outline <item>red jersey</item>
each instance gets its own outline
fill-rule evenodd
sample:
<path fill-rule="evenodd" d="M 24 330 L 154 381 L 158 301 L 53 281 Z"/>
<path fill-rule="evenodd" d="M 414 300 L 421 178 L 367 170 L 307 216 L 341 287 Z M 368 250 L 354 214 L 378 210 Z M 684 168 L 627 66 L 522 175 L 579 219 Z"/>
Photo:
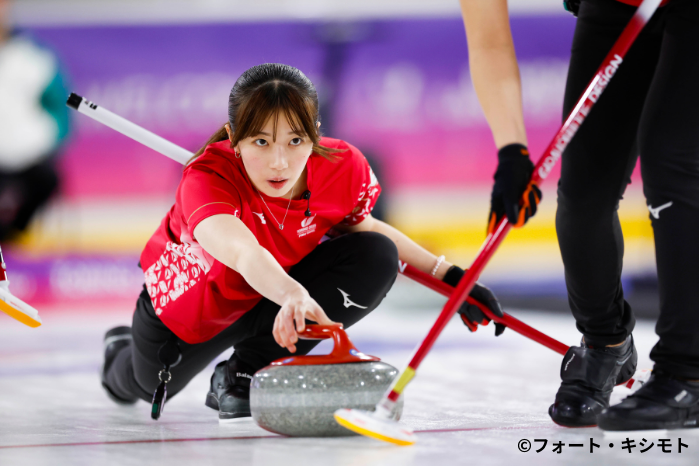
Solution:
<path fill-rule="evenodd" d="M 311 216 L 306 218 L 307 200 L 292 200 L 282 230 L 273 218 L 283 219 L 289 203 L 288 199 L 270 197 L 258 192 L 249 180 L 241 160 L 235 157 L 228 140 L 209 145 L 201 156 L 185 168 L 176 196 L 176 201 L 144 248 L 140 260 L 145 276 L 145 282 L 156 313 L 165 325 L 186 343 L 199 343 L 210 339 L 229 326 L 258 303 L 263 297 L 249 286 L 241 275 L 213 258 L 193 238 L 193 232 L 198 223 L 208 217 L 219 214 L 230 214 L 240 219 L 287 272 L 315 248 L 328 230 L 338 224 L 353 225 L 362 221 L 373 208 L 381 189 L 368 163 L 359 150 L 341 140 L 322 138 L 321 145 L 342 150 L 336 162 L 313 153 L 307 163 L 307 188 L 311 192 L 310 203 Z"/>

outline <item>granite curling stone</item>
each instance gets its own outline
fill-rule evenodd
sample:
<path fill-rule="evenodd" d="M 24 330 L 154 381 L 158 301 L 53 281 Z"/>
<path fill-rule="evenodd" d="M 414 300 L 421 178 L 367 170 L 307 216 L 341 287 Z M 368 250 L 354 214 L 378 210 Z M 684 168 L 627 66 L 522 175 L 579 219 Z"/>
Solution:
<path fill-rule="evenodd" d="M 348 408 L 372 411 L 398 373 L 397 368 L 382 362 L 378 358 L 360 353 L 350 342 L 340 324 L 327 326 L 309 325 L 300 337 L 306 339 L 316 339 L 333 338 L 335 347 L 329 355 L 319 356 L 297 356 L 276 361 L 256 373 L 253 378 L 250 391 L 250 405 L 252 417 L 259 426 L 269 431 L 283 435 L 299 437 L 321 437 L 358 435 L 336 423 L 333 414 L 337 409 Z M 403 398 L 400 398 L 395 408 L 395 419 L 399 420 L 403 407 Z"/>

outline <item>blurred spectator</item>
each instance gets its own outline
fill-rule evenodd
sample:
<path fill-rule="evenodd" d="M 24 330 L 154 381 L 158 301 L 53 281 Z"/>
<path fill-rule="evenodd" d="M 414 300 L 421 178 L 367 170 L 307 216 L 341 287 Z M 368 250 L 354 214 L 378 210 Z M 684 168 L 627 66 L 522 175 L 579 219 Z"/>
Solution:
<path fill-rule="evenodd" d="M 57 154 L 69 131 L 69 116 L 65 102 L 67 94 L 57 58 L 53 52 L 38 44 L 25 34 L 12 28 L 9 20 L 10 0 L 0 0 L 0 241 L 6 240 L 26 228 L 36 210 L 45 203 L 58 188 L 59 180 L 55 165 Z"/>

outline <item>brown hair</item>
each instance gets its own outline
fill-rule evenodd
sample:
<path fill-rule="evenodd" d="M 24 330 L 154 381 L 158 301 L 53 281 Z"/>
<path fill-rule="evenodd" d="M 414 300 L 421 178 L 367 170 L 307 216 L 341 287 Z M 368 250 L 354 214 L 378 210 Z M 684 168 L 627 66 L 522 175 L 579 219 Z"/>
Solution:
<path fill-rule="evenodd" d="M 321 135 L 317 125 L 319 118 L 317 91 L 310 80 L 299 70 L 291 66 L 280 64 L 262 64 L 246 70 L 238 79 L 230 92 L 228 110 L 229 124 L 232 130 L 232 148 L 241 140 L 259 133 L 269 118 L 274 115 L 273 138 L 276 138 L 277 122 L 280 114 L 284 115 L 295 133 L 309 137 L 313 143 L 313 152 L 332 161 L 336 161 L 338 150 L 319 145 Z M 229 139 L 224 123 L 194 155 L 190 162 L 201 155 L 208 145 Z"/>

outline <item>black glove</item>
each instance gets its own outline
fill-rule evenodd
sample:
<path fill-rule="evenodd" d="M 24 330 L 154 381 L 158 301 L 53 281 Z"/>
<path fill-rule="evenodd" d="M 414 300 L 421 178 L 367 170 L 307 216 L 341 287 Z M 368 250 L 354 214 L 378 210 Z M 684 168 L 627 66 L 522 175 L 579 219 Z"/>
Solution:
<path fill-rule="evenodd" d="M 465 301 L 460 307 L 458 312 L 463 322 L 471 332 L 477 331 L 478 325 L 487 325 L 490 321 L 478 307 Z M 500 304 L 490 289 L 476 282 L 469 295 L 470 298 L 484 305 L 495 315 L 499 317 L 503 317 L 503 313 Z M 465 272 L 464 270 L 454 265 L 449 268 L 442 281 L 454 287 L 458 284 Z M 495 323 L 495 335 L 498 336 L 502 334 L 506 328 L 503 324 Z"/>
<path fill-rule="evenodd" d="M 498 151 L 499 164 L 494 177 L 494 184 L 491 199 L 491 207 L 489 218 L 488 232 L 492 233 L 502 217 L 506 215 L 510 223 L 515 227 L 522 227 L 530 217 L 534 216 L 537 210 L 537 206 L 543 195 L 538 187 L 530 182 L 531 177 L 534 166 L 529 157 L 529 153 L 526 147 L 521 144 L 509 144 Z M 525 199 L 523 205 L 519 205 L 524 196 Z"/>

